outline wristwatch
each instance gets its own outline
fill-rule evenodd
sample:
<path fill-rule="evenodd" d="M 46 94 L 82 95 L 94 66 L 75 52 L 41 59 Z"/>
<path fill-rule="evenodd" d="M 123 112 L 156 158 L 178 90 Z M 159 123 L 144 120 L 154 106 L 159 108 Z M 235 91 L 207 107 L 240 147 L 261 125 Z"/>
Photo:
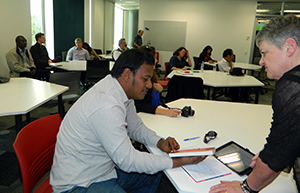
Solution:
<path fill-rule="evenodd" d="M 259 191 L 255 191 L 253 190 L 249 187 L 247 182 L 247 178 L 242 182 L 240 184 L 241 188 L 244 193 L 259 193 Z"/>

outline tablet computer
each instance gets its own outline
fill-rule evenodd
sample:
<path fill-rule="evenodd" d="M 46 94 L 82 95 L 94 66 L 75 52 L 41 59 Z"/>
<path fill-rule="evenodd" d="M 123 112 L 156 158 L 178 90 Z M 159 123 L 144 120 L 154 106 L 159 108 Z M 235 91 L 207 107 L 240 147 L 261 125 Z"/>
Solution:
<path fill-rule="evenodd" d="M 250 165 L 254 156 L 254 154 L 247 149 L 241 146 L 233 141 L 231 141 L 216 149 L 214 156 L 232 170 L 240 175 L 244 175 L 245 174 L 247 175 L 251 173 L 252 169 Z"/>

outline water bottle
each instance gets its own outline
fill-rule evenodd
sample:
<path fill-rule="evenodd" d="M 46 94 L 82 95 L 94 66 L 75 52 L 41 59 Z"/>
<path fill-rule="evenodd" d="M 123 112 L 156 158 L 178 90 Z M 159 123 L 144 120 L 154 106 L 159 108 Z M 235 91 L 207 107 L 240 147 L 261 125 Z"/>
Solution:
<path fill-rule="evenodd" d="M 201 72 L 205 71 L 204 70 L 204 64 L 202 60 L 201 67 Z"/>

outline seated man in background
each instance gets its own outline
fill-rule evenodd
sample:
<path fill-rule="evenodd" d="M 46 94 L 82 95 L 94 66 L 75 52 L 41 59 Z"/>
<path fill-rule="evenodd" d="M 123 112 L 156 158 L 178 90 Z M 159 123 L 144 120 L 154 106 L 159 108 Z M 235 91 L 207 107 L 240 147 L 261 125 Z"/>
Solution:
<path fill-rule="evenodd" d="M 119 44 L 119 48 L 114 50 L 113 51 L 112 56 L 115 61 L 117 60 L 121 53 L 127 50 L 128 48 L 127 49 L 127 44 L 125 38 L 121 38 L 119 41 L 118 46 Z"/>
<path fill-rule="evenodd" d="M 83 44 L 81 39 L 80 38 L 76 38 L 75 41 L 75 46 L 69 49 L 68 54 L 67 52 L 67 57 L 66 61 L 79 60 L 90 60 L 89 52 L 87 50 L 83 49 L 82 44 Z"/>
<path fill-rule="evenodd" d="M 13 77 L 23 77 L 36 78 L 35 74 L 36 72 L 36 67 L 34 64 L 34 62 L 30 52 L 26 49 L 27 44 L 27 40 L 22 36 L 17 36 L 15 40 L 16 43 L 16 47 L 12 48 L 6 55 L 6 59 L 8 66 L 10 70 L 10 76 Z"/>
<path fill-rule="evenodd" d="M 45 44 L 46 38 L 45 40 L 45 35 L 42 33 L 38 33 L 35 35 L 36 43 L 36 44 L 32 46 L 31 45 L 30 51 L 32 55 L 35 65 L 37 69 L 36 76 L 39 77 L 45 77 L 48 82 L 49 79 L 50 71 L 46 69 L 46 67 L 50 67 L 49 64 L 54 62 L 51 61 L 53 60 L 50 60 L 47 49 L 46 48 L 43 44 Z"/>
<path fill-rule="evenodd" d="M 223 57 L 221 61 L 219 61 L 218 66 L 219 66 L 219 70 L 222 72 L 231 72 L 232 70 L 232 61 L 234 58 L 233 50 L 231 49 L 225 49 L 223 53 Z"/>
<path fill-rule="evenodd" d="M 141 152 L 133 148 L 130 138 L 147 145 L 156 147 L 167 153 L 179 149 L 179 145 L 175 139 L 170 137 L 163 139 L 144 125 L 140 117 L 136 114 L 133 99 L 143 99 L 148 89 L 152 88 L 151 79 L 153 72 L 154 58 L 147 52 L 137 49 L 132 49 L 124 52 L 115 63 L 110 75 L 108 75 L 96 84 L 77 101 L 68 112 L 63 120 L 58 133 L 53 163 L 50 175 L 50 182 L 54 192 L 104 192 L 124 193 L 128 191 L 154 193 L 157 189 L 161 179 L 161 174 L 156 172 L 188 164 L 195 164 L 203 160 L 206 157 L 183 157 L 172 159 L 168 155 L 164 156 L 150 154 L 146 152 Z"/>

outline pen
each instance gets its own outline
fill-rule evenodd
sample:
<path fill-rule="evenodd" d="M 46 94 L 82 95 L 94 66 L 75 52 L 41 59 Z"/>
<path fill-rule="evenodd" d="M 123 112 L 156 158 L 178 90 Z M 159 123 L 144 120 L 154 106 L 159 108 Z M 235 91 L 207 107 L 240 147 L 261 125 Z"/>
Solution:
<path fill-rule="evenodd" d="M 187 141 L 194 140 L 199 138 L 201 137 L 195 137 L 191 138 L 187 138 L 183 140 L 185 141 Z"/>

